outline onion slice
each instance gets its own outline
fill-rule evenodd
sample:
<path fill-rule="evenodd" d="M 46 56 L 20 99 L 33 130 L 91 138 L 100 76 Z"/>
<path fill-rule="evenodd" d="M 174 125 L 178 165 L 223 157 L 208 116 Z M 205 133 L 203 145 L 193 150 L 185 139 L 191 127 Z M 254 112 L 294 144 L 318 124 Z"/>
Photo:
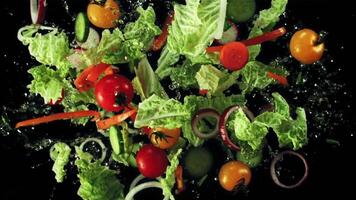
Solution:
<path fill-rule="evenodd" d="M 46 0 L 30 0 L 30 10 L 32 22 L 34 24 L 41 24 L 43 22 L 45 14 L 46 7 L 47 5 Z"/>
<path fill-rule="evenodd" d="M 227 122 L 229 118 L 232 113 L 239 109 L 242 109 L 249 119 L 252 121 L 254 120 L 254 116 L 252 112 L 246 108 L 238 105 L 233 105 L 235 106 L 228 107 L 223 113 L 220 117 L 219 123 L 219 127 L 220 135 L 225 145 L 229 148 L 236 151 L 240 151 L 240 147 L 235 144 L 230 140 L 226 126 Z"/>
<path fill-rule="evenodd" d="M 297 187 L 301 185 L 306 179 L 308 175 L 308 172 L 309 168 L 306 159 L 300 154 L 294 151 L 288 150 L 289 151 L 284 151 L 280 153 L 276 156 L 274 158 L 272 161 L 270 169 L 270 173 L 273 181 L 274 181 L 274 183 L 283 188 L 290 189 L 296 188 Z M 305 170 L 303 177 L 296 183 L 292 185 L 286 185 L 280 182 L 276 172 L 276 164 L 286 155 L 291 155 L 295 156 L 301 160 L 302 160 Z"/>
<path fill-rule="evenodd" d="M 106 147 L 102 141 L 100 139 L 96 138 L 87 138 L 86 140 L 82 142 L 79 148 L 83 151 L 84 145 L 89 142 L 96 142 L 101 148 L 101 152 L 102 154 L 99 160 L 102 162 L 103 162 L 106 156 L 107 151 Z"/>
<path fill-rule="evenodd" d="M 205 109 L 200 109 L 199 111 L 195 113 L 194 117 L 192 119 L 191 124 L 193 132 L 196 136 L 203 139 L 207 139 L 212 138 L 218 135 L 219 131 L 219 119 L 220 117 L 218 111 L 214 110 L 216 109 L 208 108 L 203 108 Z M 216 119 L 217 121 L 215 128 L 209 133 L 207 134 L 203 133 L 198 129 L 198 125 L 199 121 L 206 117 L 212 117 Z"/>
<path fill-rule="evenodd" d="M 163 188 L 161 183 L 160 183 L 156 181 L 152 181 L 144 183 L 143 183 L 137 186 L 130 190 L 128 194 L 126 195 L 125 200 L 133 200 L 134 195 L 141 191 L 142 190 L 150 188 L 158 188 L 162 189 Z M 167 200 L 167 198 L 164 199 Z"/>

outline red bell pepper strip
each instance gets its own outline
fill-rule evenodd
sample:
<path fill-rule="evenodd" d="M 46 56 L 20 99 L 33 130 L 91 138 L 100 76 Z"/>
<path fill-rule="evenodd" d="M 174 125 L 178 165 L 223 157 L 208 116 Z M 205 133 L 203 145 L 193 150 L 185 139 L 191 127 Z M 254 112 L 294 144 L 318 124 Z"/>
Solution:
<path fill-rule="evenodd" d="M 267 76 L 279 82 L 282 86 L 286 86 L 288 83 L 287 79 L 286 78 L 286 77 L 270 72 L 267 72 Z"/>
<path fill-rule="evenodd" d="M 183 173 L 183 167 L 180 165 L 179 164 L 175 172 L 176 179 L 177 185 L 178 194 L 179 193 L 181 193 L 184 189 Z"/>
<path fill-rule="evenodd" d="M 245 40 L 241 41 L 239 41 L 247 46 L 250 46 L 263 43 L 264 42 L 273 40 L 278 39 L 276 38 L 283 36 L 286 32 L 286 28 L 285 30 L 284 26 L 273 31 L 266 33 L 262 35 Z"/>
<path fill-rule="evenodd" d="M 97 120 L 97 125 L 98 129 L 107 129 L 114 125 L 116 125 L 122 122 L 137 112 L 134 108 L 133 110 L 128 111 L 121 114 L 116 115 L 110 118 L 98 121 Z"/>
<path fill-rule="evenodd" d="M 96 86 L 95 85 L 98 80 L 98 79 L 102 73 L 110 67 L 110 65 L 102 63 L 99 64 L 94 66 L 90 66 L 83 71 L 77 78 L 74 82 L 74 84 L 76 87 L 80 92 L 87 91 L 92 88 Z"/>
<path fill-rule="evenodd" d="M 94 117 L 93 120 L 96 120 L 100 118 L 100 113 L 96 111 L 86 110 L 82 111 L 68 112 L 63 113 L 59 113 L 53 114 L 46 116 L 41 117 L 27 120 L 19 122 L 15 125 L 15 128 L 18 128 L 28 126 L 32 126 L 40 124 L 54 121 L 59 120 L 63 120 L 76 118 L 87 117 Z"/>
<path fill-rule="evenodd" d="M 164 45 L 166 42 L 168 35 L 168 28 L 171 24 L 173 20 L 174 16 L 174 13 L 170 14 L 169 13 L 164 23 L 161 34 L 157 37 L 155 39 L 153 43 L 152 49 L 153 51 L 157 51 L 161 49 Z"/>

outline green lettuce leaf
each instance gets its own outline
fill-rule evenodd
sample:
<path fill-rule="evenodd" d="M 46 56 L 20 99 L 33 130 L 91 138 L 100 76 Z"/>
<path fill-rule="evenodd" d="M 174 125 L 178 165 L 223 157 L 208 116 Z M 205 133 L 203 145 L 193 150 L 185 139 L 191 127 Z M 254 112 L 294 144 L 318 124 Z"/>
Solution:
<path fill-rule="evenodd" d="M 162 98 L 168 98 L 168 96 L 159 81 L 158 77 L 154 72 L 150 64 L 147 59 L 148 58 L 143 58 L 140 62 L 135 70 L 136 77 L 132 80 L 133 86 L 136 92 L 140 95 L 142 101 L 154 94 Z"/>
<path fill-rule="evenodd" d="M 81 184 L 78 191 L 78 195 L 85 200 L 124 200 L 124 186 L 119 181 L 116 176 L 116 171 L 110 169 L 106 166 L 102 166 L 99 161 L 93 161 L 93 157 L 91 154 L 84 152 L 77 147 L 76 148 L 76 153 L 78 158 L 75 162 L 79 172 L 78 176 Z"/>
<path fill-rule="evenodd" d="M 169 33 L 166 47 L 164 48 L 158 61 L 158 67 L 156 71 L 161 79 L 164 77 L 166 69 L 176 63 L 179 59 L 179 55 L 183 55 L 189 60 L 193 61 L 198 57 L 205 55 L 205 50 L 213 41 L 215 36 L 218 35 L 217 31 L 219 24 L 221 6 L 227 6 L 221 3 L 223 0 L 190 0 L 186 1 L 186 5 L 180 4 L 174 4 L 174 10 L 175 14 L 172 24 L 168 29 Z"/>
<path fill-rule="evenodd" d="M 66 174 L 66 172 L 64 168 L 69 161 L 69 157 L 70 155 L 71 149 L 67 144 L 60 142 L 58 142 L 53 145 L 50 150 L 50 157 L 54 162 L 52 169 L 53 172 L 55 172 L 55 178 L 58 183 L 64 182 L 63 181 L 63 180 Z"/>
<path fill-rule="evenodd" d="M 72 52 L 69 46 L 69 42 L 68 38 L 64 32 L 58 31 L 58 29 L 46 27 L 50 32 L 45 34 L 37 33 L 41 29 L 45 29 L 45 27 L 40 27 L 34 25 L 30 25 L 24 27 L 19 30 L 19 39 L 24 45 L 28 45 L 29 51 L 31 56 L 35 57 L 37 61 L 44 65 L 55 66 L 59 71 L 60 76 L 63 77 L 67 76 L 69 70 L 72 66 L 70 62 L 66 58 Z"/>
<path fill-rule="evenodd" d="M 183 65 L 175 67 L 169 68 L 170 73 L 169 73 L 171 80 L 179 86 L 179 87 L 187 89 L 188 88 L 199 88 L 197 80 L 195 78 L 196 74 L 199 70 L 200 69 L 200 65 L 194 65 L 189 62 L 185 62 Z"/>
<path fill-rule="evenodd" d="M 187 110 L 185 106 L 178 101 L 173 99 L 164 99 L 154 94 L 150 97 L 139 104 L 136 119 L 134 125 L 136 128 L 140 128 L 146 126 L 153 128 L 160 127 L 169 128 L 167 129 L 179 128 L 191 117 L 191 113 Z"/>
<path fill-rule="evenodd" d="M 110 64 L 122 63 L 126 63 L 130 61 L 141 59 L 145 56 L 145 51 L 149 49 L 153 40 L 155 36 L 160 34 L 161 32 L 158 26 L 155 25 L 156 16 L 154 11 L 152 7 L 148 7 L 145 11 L 141 6 L 136 9 L 140 16 L 135 22 L 129 23 L 125 26 L 124 31 L 124 42 L 122 43 L 119 51 L 113 51 L 106 54 L 103 59 L 103 62 Z"/>
<path fill-rule="evenodd" d="M 45 103 L 49 103 L 51 100 L 54 102 L 59 99 L 62 95 L 62 91 L 67 83 L 67 80 L 62 77 L 59 72 L 52 69 L 43 65 L 35 67 L 34 67 L 27 71 L 33 76 L 33 78 L 31 82 L 31 84 L 26 87 L 28 87 L 30 92 L 36 94 L 38 94 L 44 99 Z"/>
<path fill-rule="evenodd" d="M 202 65 L 200 69 L 197 73 L 195 77 L 199 85 L 200 90 L 201 89 L 208 90 L 208 96 L 212 96 L 210 95 L 216 96 L 223 95 L 223 92 L 229 88 L 238 81 L 235 79 L 237 79 L 240 73 L 241 72 L 235 72 L 231 73 L 231 74 L 226 71 L 221 71 L 213 66 L 211 65 Z"/>
<path fill-rule="evenodd" d="M 263 89 L 267 87 L 268 85 L 277 83 L 274 79 L 270 78 L 267 74 L 267 72 L 272 72 L 281 75 L 288 75 L 287 71 L 281 68 L 279 68 L 271 67 L 260 62 L 256 61 L 249 61 L 244 68 L 239 71 L 240 74 L 242 78 L 242 80 L 238 83 L 240 88 L 241 89 L 243 94 L 249 93 L 250 92 L 254 89 Z"/>
<path fill-rule="evenodd" d="M 175 183 L 175 172 L 179 164 L 179 157 L 182 151 L 182 149 L 179 149 L 175 152 L 171 152 L 168 156 L 168 157 L 170 164 L 167 168 L 165 178 L 160 178 L 160 180 L 159 180 L 162 185 L 163 194 L 166 200 L 167 199 L 173 200 L 175 199 L 174 196 L 171 191 Z"/>
<path fill-rule="evenodd" d="M 288 0 L 272 0 L 271 3 L 271 8 L 260 11 L 258 18 L 254 21 L 254 25 L 249 35 L 249 38 L 255 37 L 271 30 L 273 27 L 279 20 L 280 17 L 285 11 Z M 249 51 L 249 56 L 250 60 L 255 60 L 256 58 L 259 54 L 261 50 L 261 45 L 255 45 L 248 47 Z"/>

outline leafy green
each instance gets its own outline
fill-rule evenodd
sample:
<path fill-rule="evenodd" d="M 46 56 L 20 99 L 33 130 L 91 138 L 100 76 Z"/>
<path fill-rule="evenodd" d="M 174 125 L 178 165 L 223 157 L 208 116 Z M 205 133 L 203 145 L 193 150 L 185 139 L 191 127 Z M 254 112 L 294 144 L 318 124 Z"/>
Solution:
<path fill-rule="evenodd" d="M 143 58 L 138 65 L 137 69 L 135 69 L 136 76 L 132 81 L 135 91 L 140 95 L 141 99 L 142 100 L 146 99 L 152 95 L 155 94 L 162 98 L 168 98 L 168 97 L 157 76 L 152 69 L 151 65 L 150 64 L 147 59 L 148 58 Z"/>
<path fill-rule="evenodd" d="M 173 99 L 164 99 L 154 94 L 150 97 L 139 104 L 136 119 L 134 125 L 136 128 L 140 128 L 146 126 L 153 128 L 158 127 L 162 127 L 170 129 L 177 128 L 181 127 L 186 121 L 190 119 L 191 113 L 187 110 L 185 106 L 178 101 Z"/>
<path fill-rule="evenodd" d="M 49 103 L 51 100 L 54 101 L 58 100 L 62 95 L 62 91 L 67 83 L 67 80 L 61 77 L 60 73 L 50 68 L 43 65 L 39 65 L 41 66 L 34 67 L 27 71 L 33 76 L 34 79 L 30 82 L 32 83 L 26 87 L 28 87 L 30 92 L 35 94 L 39 94 L 44 99 L 45 103 Z"/>
<path fill-rule="evenodd" d="M 174 196 L 171 191 L 175 183 L 175 172 L 179 164 L 179 157 L 182 151 L 182 149 L 179 149 L 175 152 L 171 152 L 168 157 L 170 164 L 167 168 L 165 178 L 160 178 L 160 182 L 162 185 L 163 194 L 166 200 L 167 199 L 173 200 L 175 199 Z"/>
<path fill-rule="evenodd" d="M 271 67 L 260 62 L 256 61 L 249 61 L 244 68 L 240 70 L 240 72 L 242 79 L 238 84 L 243 94 L 245 94 L 250 92 L 255 88 L 259 89 L 263 89 L 267 87 L 269 85 L 276 82 L 271 78 L 267 75 L 267 72 L 273 72 L 280 75 L 286 75 L 289 73 L 288 72 L 282 69 Z"/>
<path fill-rule="evenodd" d="M 272 0 L 271 3 L 271 8 L 260 11 L 258 18 L 254 21 L 254 25 L 249 35 L 249 38 L 255 37 L 261 35 L 265 32 L 270 31 L 271 28 L 278 22 L 280 17 L 285 11 L 288 0 Z M 250 60 L 255 60 L 257 56 L 258 56 L 261 50 L 261 45 L 255 45 L 248 47 L 249 51 L 249 56 Z"/>
<path fill-rule="evenodd" d="M 260 148 L 254 150 L 245 142 L 239 141 L 238 143 L 241 149 L 241 151 L 237 152 L 236 155 L 236 159 L 250 166 L 251 167 L 256 167 L 260 164 L 263 159 L 263 146 L 262 144 Z"/>
<path fill-rule="evenodd" d="M 158 61 L 158 67 L 156 71 L 161 79 L 166 75 L 165 70 L 177 62 L 179 58 L 179 55 L 183 55 L 188 59 L 192 61 L 205 55 L 205 48 L 213 42 L 219 24 L 220 10 L 223 5 L 220 0 L 190 0 L 186 1 L 186 5 L 180 4 L 174 4 L 174 20 L 168 30 L 169 34 L 167 40 L 167 44 L 162 53 Z"/>
<path fill-rule="evenodd" d="M 99 161 L 93 161 L 93 157 L 91 154 L 84 152 L 77 147 L 76 146 L 76 151 L 78 158 L 75 162 L 79 172 L 78 176 L 81 184 L 78 191 L 78 195 L 85 200 L 123 200 L 124 198 L 124 192 L 123 194 L 124 186 L 119 181 L 116 176 L 116 172 L 110 169 L 106 166 L 102 166 Z"/>
<path fill-rule="evenodd" d="M 25 45 L 29 45 L 29 51 L 32 56 L 39 62 L 44 65 L 55 66 L 59 69 L 59 74 L 61 77 L 65 77 L 72 66 L 66 58 L 71 52 L 71 50 L 69 47 L 69 42 L 68 38 L 64 32 L 59 31 L 55 28 L 44 27 L 40 27 L 35 25 L 30 25 L 24 27 L 19 30 L 19 40 Z M 52 30 L 48 33 L 44 34 L 37 33 L 41 29 L 46 29 Z"/>
<path fill-rule="evenodd" d="M 58 183 L 64 182 L 63 181 L 63 180 L 66 174 L 66 172 L 64 169 L 65 165 L 69 162 L 69 158 L 71 150 L 71 149 L 67 144 L 60 142 L 58 142 L 53 145 L 50 150 L 50 157 L 54 162 L 54 164 L 52 168 L 52 171 L 55 172 L 55 178 Z"/>
<path fill-rule="evenodd" d="M 155 24 L 156 15 L 152 7 L 148 7 L 145 11 L 142 7 L 138 7 L 137 11 L 140 15 L 138 19 L 134 22 L 127 24 L 124 29 L 124 40 L 119 51 L 113 51 L 105 55 L 102 61 L 109 64 L 124 63 L 131 61 L 141 59 L 145 56 L 145 51 L 149 49 L 151 43 L 155 36 L 160 34 L 161 30 Z"/>
<path fill-rule="evenodd" d="M 171 79 L 175 84 L 176 82 L 178 86 L 182 88 L 199 88 L 197 80 L 195 78 L 196 74 L 199 70 L 200 69 L 200 65 L 194 65 L 189 62 L 185 62 L 183 65 L 176 67 L 169 68 L 170 73 L 169 74 Z"/>
<path fill-rule="evenodd" d="M 236 78 L 237 79 L 240 73 L 241 72 L 235 72 L 231 73 L 231 74 L 226 71 L 221 71 L 213 66 L 211 65 L 202 65 L 200 69 L 197 73 L 195 77 L 199 85 L 200 89 L 203 89 L 208 90 L 208 96 L 212 96 L 210 95 L 217 96 L 222 95 L 224 91 L 231 87 L 231 86 L 237 82 Z"/>
<path fill-rule="evenodd" d="M 213 108 L 217 110 L 217 111 L 221 113 L 228 107 L 236 104 L 241 105 L 243 105 L 245 101 L 244 96 L 237 95 L 227 96 L 229 97 L 221 96 L 210 98 L 203 97 L 201 96 L 196 96 L 192 95 L 190 96 L 186 96 L 184 99 L 184 104 L 187 108 L 191 114 L 192 117 L 199 109 L 206 108 Z M 183 137 L 187 139 L 190 144 L 194 146 L 198 146 L 202 144 L 203 140 L 198 137 L 193 133 L 191 125 L 191 118 L 190 118 L 183 124 L 182 129 Z M 203 129 L 207 127 L 199 127 Z"/>

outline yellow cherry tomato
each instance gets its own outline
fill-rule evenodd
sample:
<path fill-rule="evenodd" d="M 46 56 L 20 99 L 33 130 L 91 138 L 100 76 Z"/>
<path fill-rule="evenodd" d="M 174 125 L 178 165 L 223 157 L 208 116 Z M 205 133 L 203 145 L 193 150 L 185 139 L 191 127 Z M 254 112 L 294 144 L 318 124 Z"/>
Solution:
<path fill-rule="evenodd" d="M 149 137 L 152 144 L 157 147 L 163 149 L 168 149 L 172 147 L 178 142 L 180 135 L 180 128 L 172 129 L 158 128 L 154 128 L 156 129 L 150 129 L 149 132 Z"/>
<path fill-rule="evenodd" d="M 243 185 L 248 185 L 251 179 L 251 171 L 249 167 L 245 164 L 239 161 L 230 161 L 226 163 L 220 168 L 219 175 L 218 174 L 220 184 L 225 190 L 229 191 L 233 191 L 237 185 L 238 186 L 241 183 L 245 184 Z"/>
<path fill-rule="evenodd" d="M 318 44 L 319 36 L 317 33 L 310 29 L 304 29 L 297 31 L 292 37 L 290 43 L 290 50 L 293 57 L 300 62 L 304 64 L 311 64 L 321 59 L 322 56 L 324 51 L 324 43 Z"/>
<path fill-rule="evenodd" d="M 112 28 L 117 26 L 117 20 L 119 19 L 120 15 L 120 8 L 118 4 L 115 0 L 106 0 L 106 2 L 102 5 L 93 0 L 89 4 L 87 8 L 87 15 L 90 22 L 97 27 L 102 28 Z"/>

